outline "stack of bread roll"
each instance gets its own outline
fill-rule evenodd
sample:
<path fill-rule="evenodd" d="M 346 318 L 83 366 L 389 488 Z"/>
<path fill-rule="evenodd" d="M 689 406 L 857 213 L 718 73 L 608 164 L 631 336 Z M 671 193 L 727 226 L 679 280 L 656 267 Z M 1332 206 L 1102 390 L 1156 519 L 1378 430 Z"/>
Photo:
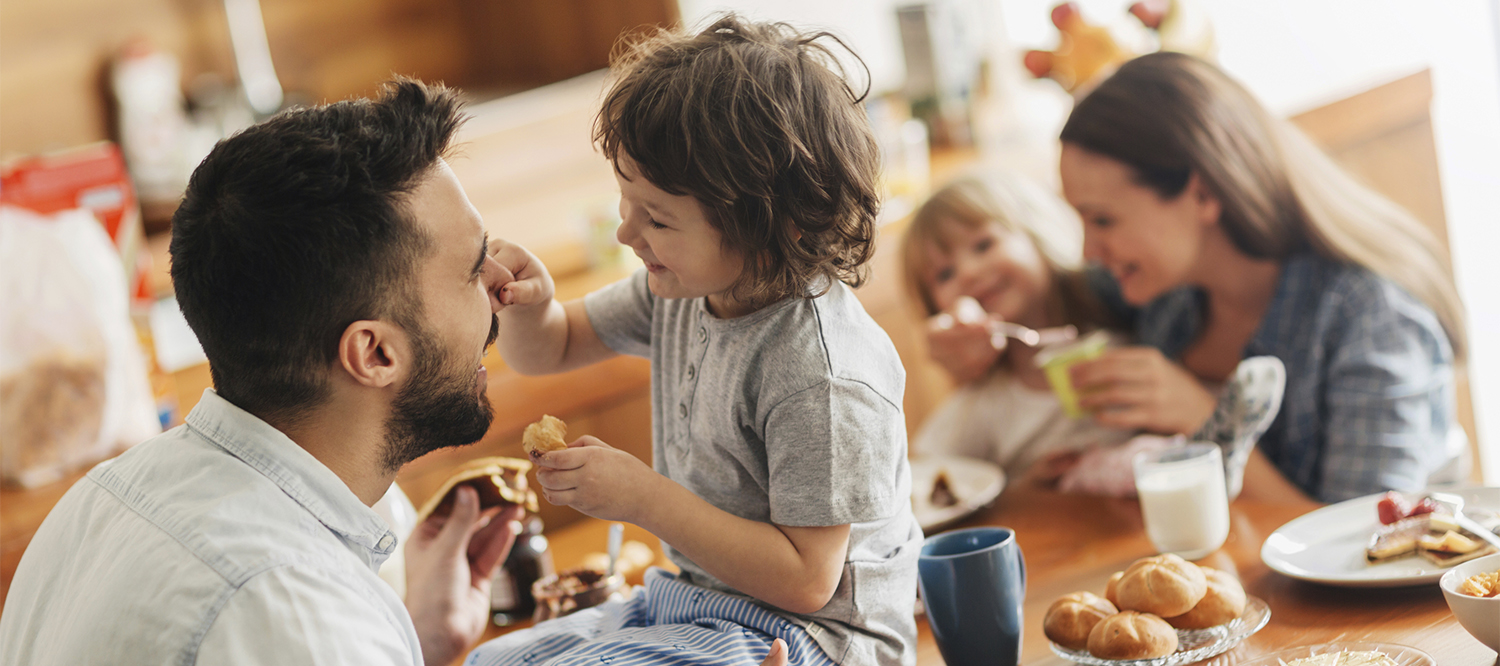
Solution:
<path fill-rule="evenodd" d="M 1044 620 L 1044 634 L 1055 643 L 1071 650 L 1086 651 L 1096 658 L 1124 660 L 1156 658 L 1171 654 L 1178 649 L 1177 629 L 1204 629 L 1228 622 L 1240 616 L 1246 605 L 1245 593 L 1239 583 L 1230 573 L 1207 567 L 1200 567 L 1171 553 L 1137 560 L 1127 569 L 1110 577 L 1103 598 L 1089 592 L 1077 592 L 1063 596 L 1051 605 Z"/>

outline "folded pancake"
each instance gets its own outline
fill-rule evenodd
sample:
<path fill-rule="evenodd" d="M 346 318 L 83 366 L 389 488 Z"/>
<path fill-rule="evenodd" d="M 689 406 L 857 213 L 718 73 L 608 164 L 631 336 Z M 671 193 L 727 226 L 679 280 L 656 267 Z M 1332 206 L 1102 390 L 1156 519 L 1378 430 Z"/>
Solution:
<path fill-rule="evenodd" d="M 1372 534 L 1366 550 L 1367 560 L 1372 564 L 1395 560 L 1416 554 L 1419 539 L 1429 533 L 1430 521 L 1427 516 L 1416 516 L 1403 519 L 1391 524 L 1380 527 Z"/>
<path fill-rule="evenodd" d="M 535 513 L 538 509 L 536 494 L 529 487 L 526 475 L 532 466 L 529 461 L 505 457 L 487 457 L 470 461 L 457 469 L 422 507 L 418 513 L 418 522 L 422 522 L 430 515 L 446 515 L 451 512 L 456 496 L 454 491 L 461 485 L 471 486 L 477 491 L 481 509 L 509 504 L 520 505 Z"/>

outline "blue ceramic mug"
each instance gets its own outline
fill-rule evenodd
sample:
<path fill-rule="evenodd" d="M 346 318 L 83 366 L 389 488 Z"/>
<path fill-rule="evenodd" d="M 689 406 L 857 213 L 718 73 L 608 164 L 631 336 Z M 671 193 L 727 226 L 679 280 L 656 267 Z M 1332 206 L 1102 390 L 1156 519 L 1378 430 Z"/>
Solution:
<path fill-rule="evenodd" d="M 925 540 L 919 559 L 919 581 L 927 618 L 945 662 L 950 666 L 985 665 L 1014 666 L 1020 662 L 1023 602 L 1025 597 L 1025 563 L 1013 531 L 1003 527 L 980 527 L 938 534 Z"/>

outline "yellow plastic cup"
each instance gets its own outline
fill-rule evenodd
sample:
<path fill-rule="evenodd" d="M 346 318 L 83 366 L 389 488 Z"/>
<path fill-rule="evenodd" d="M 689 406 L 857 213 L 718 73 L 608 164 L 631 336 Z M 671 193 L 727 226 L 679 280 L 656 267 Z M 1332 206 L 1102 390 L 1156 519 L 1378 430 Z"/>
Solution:
<path fill-rule="evenodd" d="M 1038 353 L 1035 362 L 1044 372 L 1066 415 L 1071 418 L 1081 418 L 1087 415 L 1079 406 L 1076 392 L 1071 381 L 1069 370 L 1075 364 L 1100 357 L 1106 349 L 1109 335 L 1103 330 L 1097 330 L 1070 343 L 1051 346 Z"/>

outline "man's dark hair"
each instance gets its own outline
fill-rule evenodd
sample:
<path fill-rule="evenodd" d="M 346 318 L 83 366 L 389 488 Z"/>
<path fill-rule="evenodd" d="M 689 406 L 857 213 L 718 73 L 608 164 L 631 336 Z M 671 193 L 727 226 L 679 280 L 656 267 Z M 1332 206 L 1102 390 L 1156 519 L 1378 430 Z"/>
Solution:
<path fill-rule="evenodd" d="M 789 297 L 821 295 L 835 278 L 859 287 L 873 251 L 880 197 L 877 184 L 880 156 L 863 107 L 828 42 L 845 45 L 829 32 L 804 33 L 784 23 L 752 23 L 728 13 L 695 35 L 678 30 L 663 30 L 633 43 L 623 43 L 611 63 L 615 79 L 596 118 L 593 138 L 612 162 L 627 154 L 651 184 L 671 194 L 693 196 L 705 207 L 709 221 L 721 232 L 724 245 L 746 257 L 745 271 L 730 290 L 737 299 L 761 304 Z"/>
<path fill-rule="evenodd" d="M 291 423 L 329 397 L 327 369 L 336 359 L 338 341 L 351 322 L 387 318 L 414 332 L 422 309 L 414 268 L 433 243 L 408 214 L 405 199 L 443 157 L 464 118 L 458 94 L 440 86 L 399 78 L 385 85 L 378 99 L 343 101 L 322 106 L 287 111 L 220 142 L 194 172 L 173 221 L 171 274 L 182 313 L 202 344 L 218 394 L 238 406 L 272 423 Z"/>

